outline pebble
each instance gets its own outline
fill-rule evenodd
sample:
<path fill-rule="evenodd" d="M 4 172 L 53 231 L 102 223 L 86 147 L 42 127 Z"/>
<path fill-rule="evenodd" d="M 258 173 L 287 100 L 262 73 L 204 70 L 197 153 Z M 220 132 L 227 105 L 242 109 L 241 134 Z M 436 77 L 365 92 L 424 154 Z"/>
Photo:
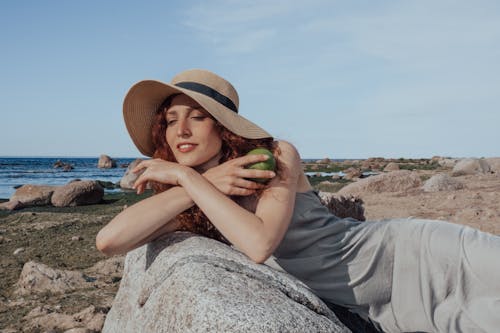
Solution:
<path fill-rule="evenodd" d="M 0 243 L 3 243 L 5 238 L 2 236 L 0 236 Z"/>
<path fill-rule="evenodd" d="M 19 248 L 17 248 L 13 253 L 13 255 L 17 255 L 25 250 L 25 248 L 21 247 Z"/>
<path fill-rule="evenodd" d="M 472 198 L 475 199 L 482 200 L 483 198 L 480 193 L 475 193 Z"/>
<path fill-rule="evenodd" d="M 77 241 L 82 240 L 82 237 L 80 236 L 72 236 L 71 241 Z"/>
<path fill-rule="evenodd" d="M 124 205 L 123 207 L 123 211 L 124 210 L 128 208 L 128 205 Z"/>

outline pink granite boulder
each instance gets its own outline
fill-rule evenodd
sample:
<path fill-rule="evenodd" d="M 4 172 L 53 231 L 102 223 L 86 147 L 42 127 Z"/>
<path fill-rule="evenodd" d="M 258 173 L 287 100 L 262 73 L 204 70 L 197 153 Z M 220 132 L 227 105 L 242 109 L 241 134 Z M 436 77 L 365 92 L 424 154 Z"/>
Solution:
<path fill-rule="evenodd" d="M 104 188 L 96 181 L 74 181 L 63 186 L 58 187 L 54 192 L 51 199 L 51 204 L 57 207 L 78 206 L 100 203 L 104 195 Z"/>

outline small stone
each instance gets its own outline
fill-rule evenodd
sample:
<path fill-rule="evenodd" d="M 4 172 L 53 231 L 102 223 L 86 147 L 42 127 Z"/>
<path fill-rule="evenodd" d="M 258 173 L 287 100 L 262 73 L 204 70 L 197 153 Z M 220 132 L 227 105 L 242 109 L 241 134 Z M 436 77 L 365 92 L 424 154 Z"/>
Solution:
<path fill-rule="evenodd" d="M 21 247 L 19 248 L 17 248 L 13 253 L 13 255 L 17 255 L 25 250 L 25 248 Z"/>
<path fill-rule="evenodd" d="M 82 240 L 82 237 L 80 236 L 73 236 L 71 239 L 71 241 L 77 241 Z"/>
<path fill-rule="evenodd" d="M 124 205 L 123 207 L 123 211 L 124 210 L 128 208 L 128 205 Z"/>
<path fill-rule="evenodd" d="M 0 243 L 3 243 L 5 239 L 3 236 L 0 236 Z"/>
<path fill-rule="evenodd" d="M 474 194 L 472 198 L 475 199 L 482 200 L 483 198 L 479 192 L 478 192 Z"/>
<path fill-rule="evenodd" d="M 63 332 L 65 333 L 91 333 L 96 332 L 92 330 L 87 328 L 73 328 L 65 331 Z"/>

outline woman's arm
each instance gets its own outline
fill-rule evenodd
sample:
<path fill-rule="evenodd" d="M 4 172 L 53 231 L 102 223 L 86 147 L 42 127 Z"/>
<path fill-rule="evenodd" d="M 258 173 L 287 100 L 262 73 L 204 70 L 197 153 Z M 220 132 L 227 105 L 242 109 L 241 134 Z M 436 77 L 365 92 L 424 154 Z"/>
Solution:
<path fill-rule="evenodd" d="M 96 238 L 96 247 L 106 255 L 111 255 L 124 253 L 155 239 L 163 234 L 177 230 L 179 225 L 175 220 L 176 216 L 195 204 L 183 187 L 176 186 L 180 175 L 187 169 L 193 170 L 180 164 L 157 159 L 143 161 L 131 171 L 136 172 L 144 171 L 135 182 L 134 186 L 138 194 L 143 192 L 148 181 L 152 180 L 165 184 L 175 185 L 171 189 L 143 200 L 128 208 L 119 214 L 99 232 Z M 263 186 L 241 178 L 228 176 L 229 171 L 226 167 L 222 172 L 208 173 L 204 176 L 218 186 L 220 191 L 227 190 L 230 195 L 250 195 Z M 258 170 L 244 170 L 247 177 L 266 177 L 267 172 Z M 242 162 L 249 163 L 261 162 L 265 156 L 252 155 L 244 158 Z"/>
<path fill-rule="evenodd" d="M 301 168 L 299 154 L 291 144 L 281 141 L 278 146 L 281 154 L 277 157 L 282 168 L 280 177 L 276 177 L 271 181 L 268 189 L 264 190 L 258 201 L 255 213 L 250 212 L 240 206 L 221 192 L 203 176 L 191 169 L 186 169 L 182 176 L 178 179 L 178 183 L 184 188 L 186 192 L 217 228 L 229 241 L 253 260 L 258 263 L 264 262 L 274 251 L 280 242 L 287 228 L 293 213 L 297 184 Z M 214 168 L 225 167 L 222 165 Z"/>
<path fill-rule="evenodd" d="M 176 216 L 194 205 L 193 201 L 183 188 L 176 186 L 166 191 L 143 200 L 126 209 L 120 213 L 99 232 L 96 237 L 96 246 L 98 250 L 107 255 L 113 255 L 127 252 L 152 240 L 167 232 L 175 231 L 177 226 L 173 221 Z"/>

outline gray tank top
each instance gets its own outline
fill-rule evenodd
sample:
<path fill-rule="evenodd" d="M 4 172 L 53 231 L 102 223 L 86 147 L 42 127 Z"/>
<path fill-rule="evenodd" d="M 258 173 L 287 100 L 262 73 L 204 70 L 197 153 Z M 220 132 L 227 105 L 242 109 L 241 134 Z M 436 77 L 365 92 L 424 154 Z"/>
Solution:
<path fill-rule="evenodd" d="M 277 262 L 284 270 L 298 278 L 312 289 L 319 297 L 334 303 L 353 309 L 363 317 L 367 319 L 368 309 L 374 299 L 390 301 L 390 294 L 384 296 L 384 291 L 390 293 L 390 275 L 386 275 L 387 271 L 391 271 L 393 267 L 380 267 L 378 258 L 385 256 L 390 248 L 380 246 L 380 237 L 370 237 L 375 233 L 384 233 L 383 229 L 384 223 L 361 222 L 352 218 L 339 218 L 334 215 L 322 204 L 316 191 L 312 190 L 305 192 L 297 192 L 294 210 L 289 227 L 282 241 L 274 253 Z M 375 276 L 385 276 L 380 281 L 380 288 L 367 287 L 368 282 Z"/>
<path fill-rule="evenodd" d="M 349 218 L 341 219 L 330 213 L 328 209 L 322 204 L 316 191 L 312 190 L 305 192 L 297 192 L 294 210 L 289 227 L 280 244 L 274 253 L 278 263 L 285 270 L 303 281 L 317 291 L 322 288 L 317 285 L 325 282 L 321 276 L 327 268 L 331 270 L 341 262 L 343 253 L 353 229 L 363 222 Z M 328 278 L 328 284 L 335 283 L 335 279 Z"/>

